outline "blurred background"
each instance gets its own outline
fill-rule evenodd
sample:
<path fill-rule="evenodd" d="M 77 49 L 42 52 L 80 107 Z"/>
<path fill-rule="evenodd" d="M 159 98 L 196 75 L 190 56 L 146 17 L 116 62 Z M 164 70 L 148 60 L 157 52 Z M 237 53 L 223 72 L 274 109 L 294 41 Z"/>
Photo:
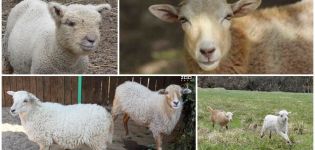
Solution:
<path fill-rule="evenodd" d="M 181 0 L 152 0 L 148 1 L 140 0 L 126 0 L 124 1 L 120 1 L 120 73 L 159 73 L 163 74 L 174 73 L 186 73 L 183 44 L 183 35 L 180 25 L 175 23 L 173 24 L 163 22 L 151 15 L 148 10 L 148 6 L 155 4 L 164 4 L 162 3 L 177 5 Z M 293 3 L 300 0 L 277 0 L 273 1 L 269 0 L 262 0 L 262 4 L 260 8 L 278 6 Z M 238 0 L 227 0 L 230 2 L 234 2 Z"/>

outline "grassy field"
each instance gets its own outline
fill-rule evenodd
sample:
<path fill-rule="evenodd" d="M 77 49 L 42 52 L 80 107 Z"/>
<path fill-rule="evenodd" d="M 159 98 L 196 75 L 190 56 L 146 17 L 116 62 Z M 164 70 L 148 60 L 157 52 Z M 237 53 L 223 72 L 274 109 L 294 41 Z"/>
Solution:
<path fill-rule="evenodd" d="M 313 149 L 313 113 L 312 94 L 279 92 L 266 92 L 226 90 L 222 89 L 204 89 L 198 88 L 198 144 L 199 150 L 217 150 L 233 150 L 237 149 L 246 150 L 269 150 L 284 149 L 307 150 Z M 273 114 L 283 109 L 293 112 L 289 116 L 289 137 L 294 144 L 290 147 L 279 135 L 273 134 L 271 141 L 267 135 L 262 140 L 259 136 L 264 117 L 268 114 Z M 210 112 L 206 111 L 208 106 L 217 109 L 234 112 L 233 120 L 229 126 L 229 130 L 221 130 L 217 124 L 213 129 L 210 120 Z M 253 128 L 253 127 L 256 123 L 257 128 Z"/>

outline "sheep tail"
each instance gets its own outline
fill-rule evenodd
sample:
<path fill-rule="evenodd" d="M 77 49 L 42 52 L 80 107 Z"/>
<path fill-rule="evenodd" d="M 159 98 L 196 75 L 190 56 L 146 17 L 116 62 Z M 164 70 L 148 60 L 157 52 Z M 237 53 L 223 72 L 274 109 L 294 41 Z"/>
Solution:
<path fill-rule="evenodd" d="M 214 110 L 209 106 L 207 107 L 210 112 L 212 112 Z"/>

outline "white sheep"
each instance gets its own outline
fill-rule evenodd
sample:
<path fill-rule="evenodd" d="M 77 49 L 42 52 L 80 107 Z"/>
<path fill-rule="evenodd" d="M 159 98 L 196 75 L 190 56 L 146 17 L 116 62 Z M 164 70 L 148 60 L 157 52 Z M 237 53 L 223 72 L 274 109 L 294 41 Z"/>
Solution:
<path fill-rule="evenodd" d="M 169 85 L 165 90 L 155 91 L 151 91 L 146 87 L 142 85 L 135 82 L 125 82 L 117 87 L 115 92 L 115 96 L 112 109 L 112 114 L 115 121 L 117 115 L 124 113 L 124 125 L 127 135 L 128 133 L 128 128 L 127 124 L 129 119 L 130 118 L 140 125 L 146 126 L 152 131 L 154 139 L 156 140 L 156 144 L 157 150 L 162 150 L 162 134 L 169 134 L 172 132 L 180 117 L 183 106 L 182 94 L 186 94 L 191 93 L 191 90 L 186 88 L 184 89 L 177 85 Z"/>
<path fill-rule="evenodd" d="M 277 113 L 277 116 L 273 115 L 268 115 L 265 117 L 261 131 L 261 139 L 264 136 L 266 131 L 269 131 L 269 138 L 271 138 L 272 131 L 278 134 L 286 140 L 290 145 L 292 144 L 288 136 L 288 115 L 292 112 L 287 112 L 286 110 L 282 110 Z"/>
<path fill-rule="evenodd" d="M 53 2 L 47 3 L 40 0 L 24 0 L 15 6 L 11 11 L 8 17 L 6 31 L 4 39 L 7 44 L 4 44 L 4 56 L 13 69 L 14 73 L 54 74 L 59 73 L 83 73 L 87 70 L 88 60 L 88 56 L 87 55 L 96 49 L 100 40 L 100 33 L 99 28 L 101 21 L 101 13 L 108 11 L 112 8 L 109 4 L 89 5 L 74 4 L 67 6 Z"/>
<path fill-rule="evenodd" d="M 233 113 L 231 112 L 227 112 L 220 110 L 216 110 L 212 109 L 209 105 L 208 109 L 211 113 L 211 118 L 210 116 L 212 123 L 213 127 L 213 129 L 216 123 L 220 125 L 222 127 L 220 128 L 225 127 L 227 130 L 228 128 L 228 123 L 232 121 Z"/>
<path fill-rule="evenodd" d="M 153 5 L 148 8 L 152 14 L 163 21 L 180 23 L 185 34 L 184 39 L 184 45 L 187 55 L 187 63 L 189 72 L 194 73 L 248 73 L 253 74 L 272 73 L 277 74 L 281 73 L 298 74 L 309 74 L 313 72 L 313 6 L 313 0 L 303 0 L 294 4 L 284 6 L 255 10 L 261 4 L 261 0 L 239 0 L 233 4 L 229 4 L 224 0 L 185 0 L 177 7 L 165 4 Z"/>
<path fill-rule="evenodd" d="M 113 130 L 113 122 L 111 114 L 103 107 L 93 104 L 81 104 L 65 106 L 57 103 L 41 102 L 37 97 L 30 93 L 25 91 L 19 91 L 15 92 L 11 91 L 6 92 L 13 97 L 14 102 L 11 108 L 11 113 L 14 115 L 19 115 L 21 123 L 24 128 L 29 139 L 39 144 L 41 150 L 49 150 L 50 146 L 54 144 L 58 145 L 65 149 L 72 149 L 84 146 L 88 146 L 93 150 L 104 150 L 112 142 Z"/>

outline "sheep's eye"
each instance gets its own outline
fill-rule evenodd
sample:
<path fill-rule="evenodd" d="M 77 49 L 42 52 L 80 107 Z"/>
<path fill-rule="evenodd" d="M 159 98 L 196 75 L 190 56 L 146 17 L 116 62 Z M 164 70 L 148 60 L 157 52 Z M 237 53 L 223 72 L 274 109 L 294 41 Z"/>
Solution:
<path fill-rule="evenodd" d="M 71 27 L 75 26 L 77 24 L 75 22 L 68 20 L 64 23 Z"/>
<path fill-rule="evenodd" d="M 232 14 L 228 14 L 224 19 L 229 20 L 231 20 L 233 16 Z"/>
<path fill-rule="evenodd" d="M 29 101 L 25 100 L 22 102 L 26 103 Z"/>
<path fill-rule="evenodd" d="M 283 115 L 280 116 L 283 117 Z"/>
<path fill-rule="evenodd" d="M 180 17 L 179 20 L 181 24 L 183 24 L 187 22 L 189 22 L 187 18 L 185 17 Z"/>

